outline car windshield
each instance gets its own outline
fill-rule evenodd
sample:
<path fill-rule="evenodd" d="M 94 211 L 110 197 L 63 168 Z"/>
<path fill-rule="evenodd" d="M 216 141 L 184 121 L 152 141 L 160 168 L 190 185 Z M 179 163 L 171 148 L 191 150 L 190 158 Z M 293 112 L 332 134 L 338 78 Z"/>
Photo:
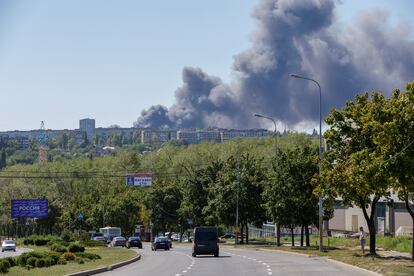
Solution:
<path fill-rule="evenodd" d="M 140 240 L 140 238 L 138 237 L 130 237 L 129 240 Z"/>
<path fill-rule="evenodd" d="M 166 242 L 167 240 L 167 238 L 163 237 L 159 238 L 158 239 L 157 237 L 156 242 Z"/>
<path fill-rule="evenodd" d="M 213 232 L 197 232 L 195 236 L 195 239 L 198 241 L 213 241 L 217 240 L 217 233 Z"/>
<path fill-rule="evenodd" d="M 11 240 L 7 240 L 3 242 L 6 244 L 10 244 L 8 245 L 15 244 L 15 242 Z"/>
<path fill-rule="evenodd" d="M 103 233 L 95 233 L 94 235 L 95 237 L 99 237 L 103 236 Z"/>
<path fill-rule="evenodd" d="M 122 237 L 117 237 L 113 239 L 117 240 L 124 240 L 124 238 Z"/>

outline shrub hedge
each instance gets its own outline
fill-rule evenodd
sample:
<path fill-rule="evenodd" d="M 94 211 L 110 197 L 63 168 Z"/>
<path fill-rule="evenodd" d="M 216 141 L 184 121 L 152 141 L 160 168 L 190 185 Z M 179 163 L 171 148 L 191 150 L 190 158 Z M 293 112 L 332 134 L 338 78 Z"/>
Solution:
<path fill-rule="evenodd" d="M 74 253 L 79 252 L 83 252 L 85 251 L 85 247 L 79 244 L 74 243 L 70 245 L 69 244 L 68 251 Z"/>
<path fill-rule="evenodd" d="M 8 273 L 10 267 L 11 267 L 9 262 L 6 260 L 1 259 L 0 262 L 0 273 Z"/>
<path fill-rule="evenodd" d="M 71 261 L 76 259 L 76 257 L 73 253 L 69 252 L 65 252 L 67 253 L 63 253 L 61 257 L 65 259 L 67 261 Z"/>
<path fill-rule="evenodd" d="M 79 252 L 75 253 L 76 256 L 81 258 L 85 258 L 91 260 L 101 259 L 101 256 L 96 254 L 84 252 Z"/>

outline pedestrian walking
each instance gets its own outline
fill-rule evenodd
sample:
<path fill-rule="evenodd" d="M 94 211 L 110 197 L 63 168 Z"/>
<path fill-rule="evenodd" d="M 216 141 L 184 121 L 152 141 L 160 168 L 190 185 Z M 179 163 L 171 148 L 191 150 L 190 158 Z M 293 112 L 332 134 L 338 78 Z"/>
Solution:
<path fill-rule="evenodd" d="M 363 255 L 365 255 L 365 251 L 366 235 L 365 230 L 364 232 L 362 225 L 360 228 L 359 237 L 361 249 Z"/>

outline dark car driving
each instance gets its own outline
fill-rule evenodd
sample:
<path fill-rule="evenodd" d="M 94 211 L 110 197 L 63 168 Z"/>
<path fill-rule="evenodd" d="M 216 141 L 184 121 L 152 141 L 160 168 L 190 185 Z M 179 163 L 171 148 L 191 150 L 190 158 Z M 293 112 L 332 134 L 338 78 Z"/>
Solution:
<path fill-rule="evenodd" d="M 218 243 L 219 241 L 218 236 L 218 232 L 216 227 L 196 227 L 194 230 L 194 236 L 192 256 L 195 257 L 198 255 L 206 255 L 211 254 L 218 258 L 219 255 L 219 248 Z"/>
<path fill-rule="evenodd" d="M 152 246 L 152 250 L 155 251 L 158 249 L 163 249 L 168 250 L 170 249 L 170 245 L 167 237 L 157 237 L 153 242 L 151 248 Z"/>
<path fill-rule="evenodd" d="M 142 248 L 142 243 L 140 237 L 134 236 L 136 237 L 131 237 L 127 240 L 126 245 L 127 248 L 136 247 L 140 248 L 141 250 Z"/>

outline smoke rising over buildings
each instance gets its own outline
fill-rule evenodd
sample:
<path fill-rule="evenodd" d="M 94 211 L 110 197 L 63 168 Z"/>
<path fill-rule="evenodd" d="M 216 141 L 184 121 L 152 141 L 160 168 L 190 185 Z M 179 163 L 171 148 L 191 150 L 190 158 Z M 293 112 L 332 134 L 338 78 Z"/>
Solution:
<path fill-rule="evenodd" d="M 257 27 L 251 38 L 251 47 L 235 56 L 232 68 L 235 76 L 231 83 L 225 83 L 218 77 L 207 74 L 199 68 L 185 67 L 182 73 L 183 84 L 175 92 L 175 103 L 169 107 L 157 105 L 143 111 L 134 125 L 141 127 L 205 127 L 209 126 L 246 128 L 258 126 L 259 121 L 251 116 L 255 112 L 269 115 L 292 126 L 300 122 L 318 119 L 318 89 L 313 83 L 289 79 L 289 73 L 299 73 L 313 78 L 319 81 L 322 87 L 324 116 L 334 107 L 341 107 L 357 93 L 369 90 L 379 90 L 389 93 L 393 88 L 402 87 L 405 83 L 414 79 L 414 43 L 412 35 L 412 26 L 403 23 L 391 24 L 387 11 L 369 10 L 350 25 L 341 25 L 336 16 L 335 9 L 339 2 L 331 0 L 260 0 L 252 15 L 257 20 Z"/>

